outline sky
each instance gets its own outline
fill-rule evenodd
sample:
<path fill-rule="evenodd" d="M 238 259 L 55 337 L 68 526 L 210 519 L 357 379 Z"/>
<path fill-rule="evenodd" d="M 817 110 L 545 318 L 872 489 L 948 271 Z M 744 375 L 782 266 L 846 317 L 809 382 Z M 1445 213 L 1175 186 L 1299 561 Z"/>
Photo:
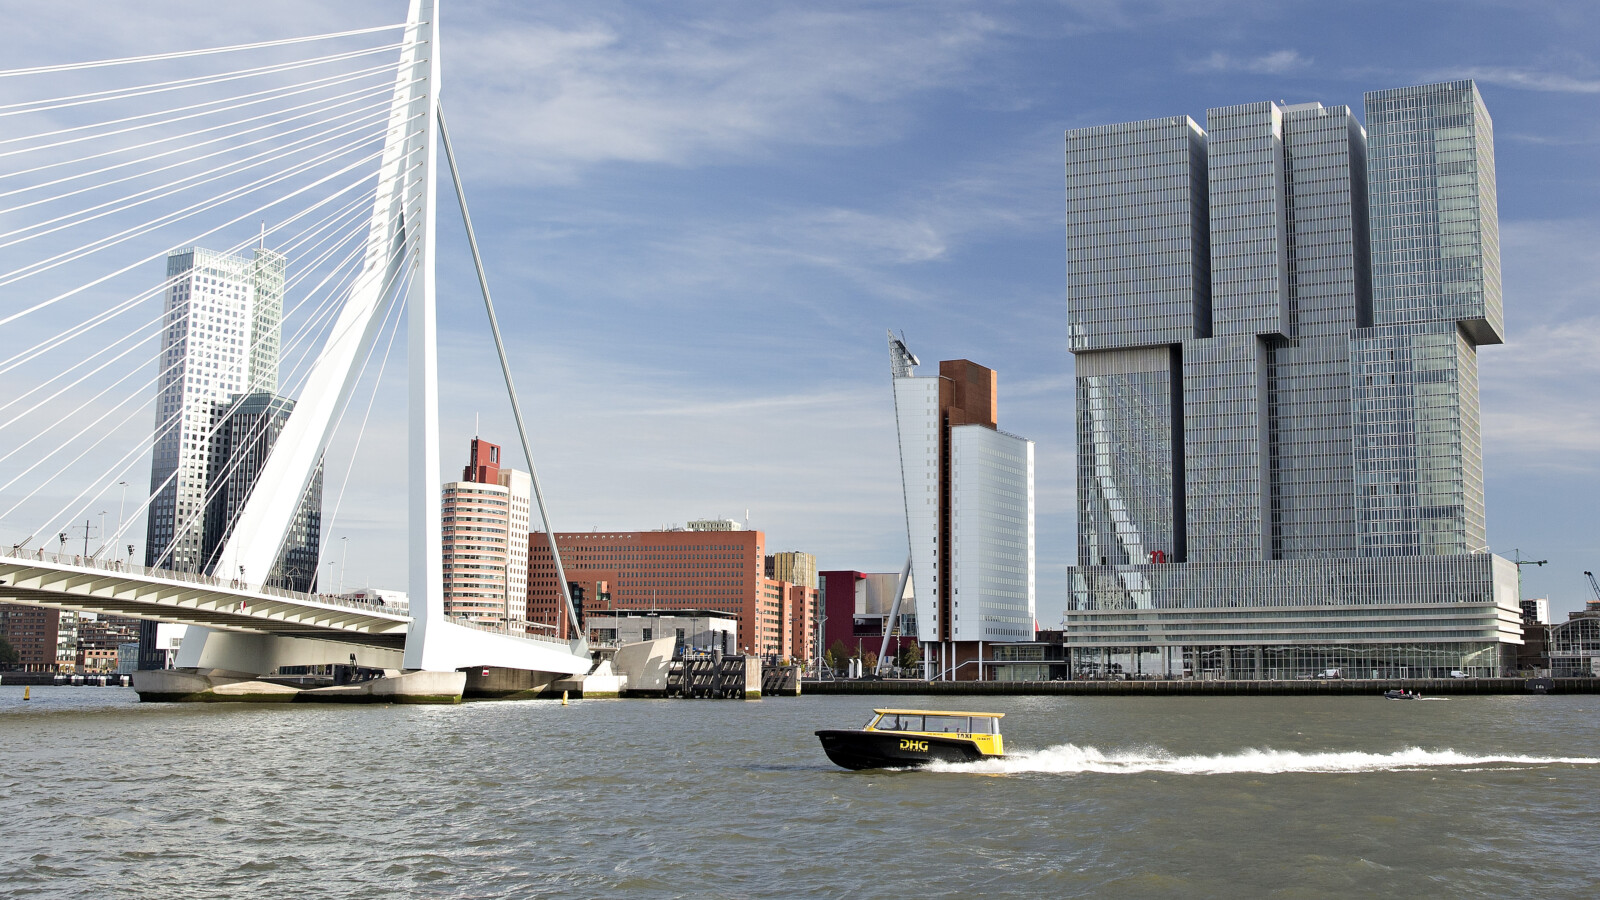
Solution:
<path fill-rule="evenodd" d="M 999 427 L 1036 441 L 1037 603 L 1042 627 L 1059 623 L 1074 546 L 1072 364 L 1065 337 L 1062 131 L 1175 114 L 1204 120 L 1205 109 L 1267 99 L 1360 107 L 1365 90 L 1474 78 L 1494 120 L 1507 342 L 1479 353 L 1490 547 L 1549 565 L 1524 567 L 1524 596 L 1548 596 L 1559 616 L 1593 598 L 1582 571 L 1600 568 L 1600 416 L 1596 410 L 1600 212 L 1600 5 L 1581 2 L 949 2 L 726 2 L 444 3 L 441 90 L 555 528 L 638 531 L 712 517 L 738 518 L 768 533 L 768 548 L 812 551 L 822 569 L 898 570 L 906 549 L 885 331 L 893 328 L 924 361 L 966 358 L 999 371 Z M 122 6 L 113 18 L 92 3 L 69 0 L 13 8 L 0 48 L 14 68 L 270 39 L 402 21 L 403 2 L 154 3 Z M 465 245 L 445 194 L 440 203 L 441 403 L 446 477 L 460 470 L 473 432 L 511 448 L 517 443 Z M 326 536 L 347 585 L 404 586 L 403 537 L 395 506 L 403 469 L 402 386 L 384 389 Z"/>

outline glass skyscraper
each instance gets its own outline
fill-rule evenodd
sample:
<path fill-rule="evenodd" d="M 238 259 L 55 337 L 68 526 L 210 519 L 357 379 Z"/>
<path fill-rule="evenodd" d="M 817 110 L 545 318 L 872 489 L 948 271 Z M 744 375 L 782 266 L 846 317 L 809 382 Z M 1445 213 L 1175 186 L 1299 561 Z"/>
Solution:
<path fill-rule="evenodd" d="M 1365 676 L 1435 675 L 1458 669 L 1498 675 L 1520 642 L 1514 566 L 1486 551 L 1476 366 L 1476 346 L 1503 341 L 1491 121 L 1474 84 L 1459 82 L 1368 93 L 1364 129 L 1349 107 L 1263 102 L 1208 110 L 1205 129 L 1186 116 L 1080 129 L 1065 135 L 1069 344 L 1075 356 L 1079 537 L 1064 628 L 1080 671 L 1124 670 L 1201 677 L 1289 677 L 1335 667 Z"/>
<path fill-rule="evenodd" d="M 293 403 L 278 396 L 286 256 L 262 245 L 245 257 L 196 247 L 174 251 L 167 259 L 163 348 L 160 363 L 146 539 L 145 565 L 188 572 L 210 572 L 222 540 L 226 537 Z M 271 573 L 245 573 L 246 580 L 309 590 L 315 583 L 320 533 L 321 474 L 320 466 Z M 141 624 L 140 668 L 162 666 L 156 622 Z M 236 577 L 238 573 L 216 573 L 220 577 Z M 165 626 L 181 634 L 182 626 Z"/>

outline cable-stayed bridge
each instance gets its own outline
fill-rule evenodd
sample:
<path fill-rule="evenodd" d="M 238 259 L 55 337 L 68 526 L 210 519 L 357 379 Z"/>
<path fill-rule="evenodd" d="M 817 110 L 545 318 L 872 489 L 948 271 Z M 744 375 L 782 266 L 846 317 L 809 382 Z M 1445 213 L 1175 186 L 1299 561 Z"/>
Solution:
<path fill-rule="evenodd" d="M 348 32 L 0 72 L 0 118 L 11 120 L 0 143 L 0 500 L 0 600 L 188 625 L 174 672 L 136 675 L 142 694 L 166 696 L 206 693 L 207 685 L 271 675 L 281 667 L 353 663 L 386 670 L 409 686 L 376 686 L 381 695 L 459 695 L 467 671 L 491 668 L 524 673 L 528 685 L 590 670 L 587 646 L 540 636 L 518 618 L 514 592 L 504 587 L 498 616 L 446 617 L 440 505 L 435 193 L 441 162 L 450 172 L 546 536 L 553 535 L 440 104 L 441 62 L 437 2 L 412 0 L 406 22 Z M 406 541 L 392 556 L 403 559 L 411 606 L 407 612 L 330 596 L 316 589 L 322 552 L 358 469 L 357 459 L 404 325 L 406 467 L 386 489 L 405 496 Z M 84 553 L 66 553 L 73 529 L 81 531 Z M 567 585 L 556 555 L 555 581 Z"/>

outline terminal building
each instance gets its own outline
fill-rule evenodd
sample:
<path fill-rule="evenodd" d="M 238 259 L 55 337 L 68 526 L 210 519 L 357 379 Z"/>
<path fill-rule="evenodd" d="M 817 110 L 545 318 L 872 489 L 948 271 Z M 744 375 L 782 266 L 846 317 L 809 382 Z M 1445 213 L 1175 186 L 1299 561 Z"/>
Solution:
<path fill-rule="evenodd" d="M 1349 107 L 1263 102 L 1207 110 L 1205 128 L 1186 116 L 1070 130 L 1065 136 L 1069 346 L 1074 355 L 1078 517 L 1077 564 L 1070 568 L 1064 642 L 1079 674 L 1111 670 L 1162 677 L 1289 678 L 1336 668 L 1347 677 L 1498 675 L 1514 666 L 1521 628 L 1515 565 L 1488 552 L 1479 421 L 1477 347 L 1504 342 L 1492 122 L 1474 83 L 1463 81 L 1367 93 L 1364 127 Z"/>

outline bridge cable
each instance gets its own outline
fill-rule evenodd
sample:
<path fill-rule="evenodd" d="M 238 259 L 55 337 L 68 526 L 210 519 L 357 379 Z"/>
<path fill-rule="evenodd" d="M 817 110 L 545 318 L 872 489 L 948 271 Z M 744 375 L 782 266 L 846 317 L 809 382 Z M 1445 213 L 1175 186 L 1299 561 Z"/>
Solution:
<path fill-rule="evenodd" d="M 551 554 L 556 579 L 573 632 L 578 636 L 572 640 L 575 650 L 582 652 L 588 645 L 566 581 L 554 530 L 551 524 L 520 405 L 491 297 L 486 275 L 471 220 L 466 199 L 445 121 L 443 106 L 435 102 L 440 137 L 454 186 L 494 341 L 507 389 L 518 433 L 529 469 L 532 485 Z"/>
<path fill-rule="evenodd" d="M 305 43 L 407 28 L 407 22 L 347 31 L 253 43 L 102 60 L 5 70 L 0 70 L 0 78 L 5 78 L 89 69 L 128 64 L 188 58 L 200 56 Z"/>

